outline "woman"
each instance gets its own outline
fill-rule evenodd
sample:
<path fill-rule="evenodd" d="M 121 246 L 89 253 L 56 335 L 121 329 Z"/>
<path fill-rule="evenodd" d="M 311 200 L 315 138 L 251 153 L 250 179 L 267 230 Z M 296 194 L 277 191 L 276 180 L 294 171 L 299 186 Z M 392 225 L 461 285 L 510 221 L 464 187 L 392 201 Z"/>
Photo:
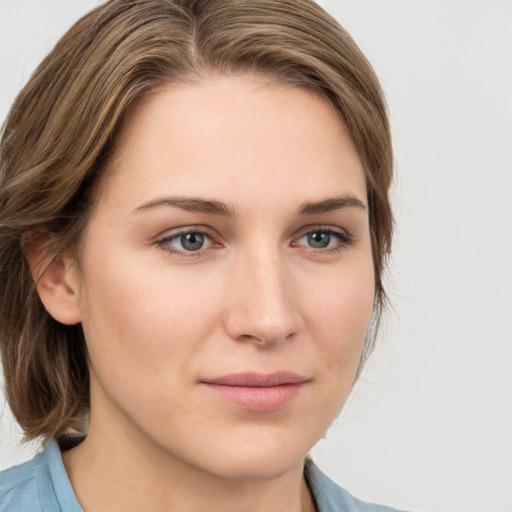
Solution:
<path fill-rule="evenodd" d="M 112 0 L 78 21 L 40 66 L 11 109 L 2 135 L 0 201 L 1 349 L 9 403 L 28 439 L 43 438 L 45 453 L 0 475 L 0 510 L 178 510 L 297 511 L 386 510 L 360 502 L 326 478 L 305 456 L 338 414 L 371 348 L 384 299 L 382 272 L 391 241 L 392 219 L 388 196 L 393 165 L 385 103 L 375 73 L 348 34 L 317 5 L 307 0 Z"/>

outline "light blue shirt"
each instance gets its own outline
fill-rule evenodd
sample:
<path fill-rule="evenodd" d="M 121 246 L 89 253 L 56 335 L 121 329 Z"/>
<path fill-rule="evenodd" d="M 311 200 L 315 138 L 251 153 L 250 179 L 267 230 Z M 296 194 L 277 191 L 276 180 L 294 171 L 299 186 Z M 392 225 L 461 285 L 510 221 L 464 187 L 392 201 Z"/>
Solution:
<path fill-rule="evenodd" d="M 51 441 L 43 453 L 39 454 L 29 461 L 0 473 L 0 512 L 83 512 L 74 493 L 63 464 L 59 446 L 55 441 Z M 364 503 L 351 495 L 336 484 L 321 472 L 309 458 L 305 467 L 305 476 L 319 512 L 398 512 L 393 509 L 386 507 Z"/>

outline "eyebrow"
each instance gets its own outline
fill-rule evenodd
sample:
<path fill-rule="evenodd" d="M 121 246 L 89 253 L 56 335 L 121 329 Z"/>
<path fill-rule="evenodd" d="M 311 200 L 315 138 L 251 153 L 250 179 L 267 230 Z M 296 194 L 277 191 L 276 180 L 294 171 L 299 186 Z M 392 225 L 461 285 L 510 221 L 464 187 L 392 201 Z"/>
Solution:
<path fill-rule="evenodd" d="M 316 215 L 329 212 L 343 208 L 351 207 L 360 209 L 367 213 L 368 213 L 368 206 L 360 200 L 352 196 L 345 195 L 339 197 L 331 198 L 316 202 L 307 202 L 302 204 L 298 211 L 299 215 L 303 216 Z"/>
<path fill-rule="evenodd" d="M 176 207 L 188 211 L 212 214 L 228 217 L 235 217 L 237 214 L 236 210 L 232 207 L 222 202 L 216 200 L 191 197 L 164 197 L 162 198 L 158 198 L 143 204 L 135 209 L 132 214 L 147 210 L 164 206 L 171 207 Z"/>
<path fill-rule="evenodd" d="M 132 214 L 163 206 L 170 207 L 176 207 L 188 211 L 218 215 L 226 217 L 237 217 L 237 212 L 234 207 L 213 199 L 206 199 L 194 197 L 165 197 L 152 200 L 138 207 L 132 211 Z M 305 202 L 299 208 L 297 213 L 301 216 L 309 216 L 321 214 L 348 207 L 353 207 L 368 212 L 368 207 L 361 201 L 354 197 L 345 195 L 316 202 Z"/>

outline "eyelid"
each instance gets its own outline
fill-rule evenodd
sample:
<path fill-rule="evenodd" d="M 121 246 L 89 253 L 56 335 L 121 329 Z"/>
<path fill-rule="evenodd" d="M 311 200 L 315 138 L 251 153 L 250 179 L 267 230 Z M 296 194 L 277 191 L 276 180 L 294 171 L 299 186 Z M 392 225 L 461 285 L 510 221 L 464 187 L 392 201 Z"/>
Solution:
<path fill-rule="evenodd" d="M 299 238 L 309 233 L 317 231 L 334 233 L 339 234 L 348 238 L 352 238 L 351 233 L 347 229 L 337 226 L 329 224 L 312 224 L 310 225 L 304 226 L 297 230 L 295 232 L 292 236 L 293 240 Z"/>
<path fill-rule="evenodd" d="M 166 229 L 162 231 L 154 237 L 155 242 L 162 239 L 170 238 L 177 235 L 181 234 L 194 233 L 198 233 L 210 236 L 211 238 L 215 238 L 214 231 L 209 227 L 205 225 L 199 224 L 186 224 L 184 225 L 178 226 Z"/>

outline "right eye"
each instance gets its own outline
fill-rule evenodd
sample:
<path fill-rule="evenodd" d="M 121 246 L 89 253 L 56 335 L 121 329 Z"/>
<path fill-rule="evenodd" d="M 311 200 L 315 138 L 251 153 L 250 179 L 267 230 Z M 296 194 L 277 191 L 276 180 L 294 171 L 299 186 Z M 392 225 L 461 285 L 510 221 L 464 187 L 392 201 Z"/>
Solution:
<path fill-rule="evenodd" d="M 160 239 L 156 242 L 159 246 L 171 253 L 181 254 L 192 253 L 211 247 L 213 243 L 209 235 L 203 232 L 194 230 L 187 230 L 178 232 Z"/>

